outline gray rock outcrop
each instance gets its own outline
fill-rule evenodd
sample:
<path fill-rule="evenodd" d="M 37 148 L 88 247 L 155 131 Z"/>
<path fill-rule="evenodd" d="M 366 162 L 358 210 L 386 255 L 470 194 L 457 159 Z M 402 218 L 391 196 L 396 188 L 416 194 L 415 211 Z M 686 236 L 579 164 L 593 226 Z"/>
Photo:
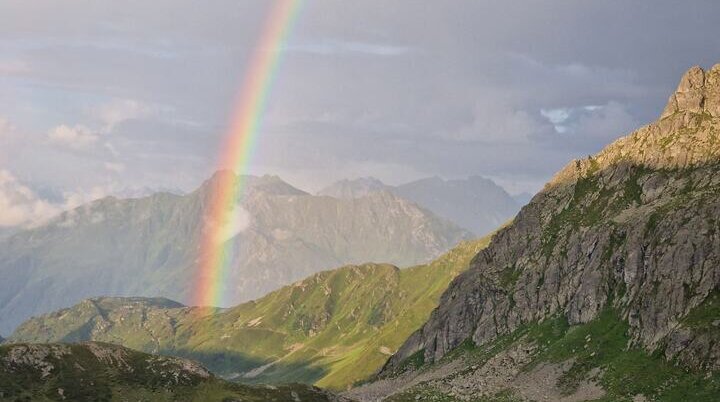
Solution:
<path fill-rule="evenodd" d="M 523 325 L 557 315 L 564 315 L 570 324 L 588 323 L 604 309 L 613 308 L 629 323 L 632 343 L 650 351 L 661 350 L 665 355 L 696 368 L 716 370 L 720 367 L 720 331 L 707 330 L 711 324 L 699 312 L 714 300 L 720 286 L 720 99 L 720 64 L 706 72 L 695 66 L 685 74 L 659 120 L 618 140 L 593 157 L 572 162 L 562 169 L 518 215 L 512 224 L 498 233 L 489 246 L 475 257 L 470 269 L 452 283 L 426 324 L 408 340 L 386 365 L 384 372 L 390 372 L 416 352 L 423 351 L 426 362 L 437 361 L 467 339 L 484 344 Z"/>

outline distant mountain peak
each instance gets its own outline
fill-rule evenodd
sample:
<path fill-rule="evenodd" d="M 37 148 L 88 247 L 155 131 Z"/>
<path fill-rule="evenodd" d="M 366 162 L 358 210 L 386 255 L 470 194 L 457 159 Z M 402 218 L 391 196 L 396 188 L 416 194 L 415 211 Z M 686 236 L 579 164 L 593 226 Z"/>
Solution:
<path fill-rule="evenodd" d="M 83 298 L 101 295 L 169 296 L 187 304 L 191 299 L 200 238 L 204 233 L 208 208 L 219 187 L 237 178 L 233 171 L 219 171 L 197 190 L 182 196 L 158 194 L 138 199 L 105 198 L 64 213 L 51 223 L 15 234 L 0 243 L 0 294 L 11 295 L 0 300 L 0 330 L 7 331 L 29 316 L 66 306 Z M 339 265 L 371 261 L 383 261 L 402 266 L 411 266 L 435 257 L 459 241 L 470 236 L 467 231 L 404 199 L 381 193 L 359 200 L 341 200 L 310 195 L 288 184 L 276 176 L 244 176 L 242 211 L 234 217 L 233 227 L 239 231 L 230 238 L 233 252 L 229 254 L 228 287 L 226 305 L 258 296 L 317 271 Z M 88 311 L 103 310 L 112 300 L 102 299 L 96 303 L 87 304 Z"/>
<path fill-rule="evenodd" d="M 256 190 L 275 195 L 308 195 L 308 193 L 295 187 L 281 179 L 278 175 L 266 175 L 260 176 L 251 176 L 249 175 L 244 177 L 246 187 Z"/>
<path fill-rule="evenodd" d="M 212 183 L 220 181 L 228 178 L 229 177 L 235 177 L 236 173 L 233 171 L 229 169 L 222 169 L 215 171 L 212 175 L 207 181 L 206 179 L 206 183 Z"/>
<path fill-rule="evenodd" d="M 397 186 L 387 185 L 372 176 L 339 181 L 321 190 L 317 194 L 342 199 L 354 199 L 376 195 L 381 193 L 390 194 L 409 201 L 479 235 L 485 234 L 502 224 L 515 214 L 519 206 L 505 190 L 490 179 L 475 174 L 464 179 L 445 179 L 437 175 L 420 179 Z"/>
<path fill-rule="evenodd" d="M 207 180 L 200 187 L 199 191 L 206 191 L 217 186 L 222 185 L 229 180 L 237 180 L 242 176 L 245 188 L 263 192 L 275 195 L 308 195 L 308 193 L 293 186 L 285 181 L 277 175 L 266 174 L 261 176 L 247 175 L 238 176 L 236 173 L 228 169 L 223 169 L 217 171 Z"/>
<path fill-rule="evenodd" d="M 358 198 L 363 197 L 375 192 L 391 188 L 378 179 L 370 176 L 352 179 L 344 179 L 336 182 L 324 188 L 318 192 L 318 195 L 330 196 L 335 198 L 346 199 Z"/>
<path fill-rule="evenodd" d="M 353 179 L 344 179 L 339 182 L 344 183 L 350 183 L 365 184 L 384 185 L 384 183 L 380 180 L 374 177 L 370 176 L 366 176 L 364 177 L 360 177 Z"/>

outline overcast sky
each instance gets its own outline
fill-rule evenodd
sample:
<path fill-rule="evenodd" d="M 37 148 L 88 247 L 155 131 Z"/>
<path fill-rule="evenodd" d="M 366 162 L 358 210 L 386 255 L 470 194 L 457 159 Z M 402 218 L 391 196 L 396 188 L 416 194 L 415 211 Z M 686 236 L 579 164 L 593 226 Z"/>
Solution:
<path fill-rule="evenodd" d="M 315 190 L 337 179 L 374 176 L 393 184 L 433 175 L 456 179 L 477 174 L 492 178 L 512 193 L 538 190 L 551 174 L 573 158 L 594 153 L 605 144 L 656 118 L 683 71 L 695 64 L 707 68 L 720 61 L 720 2 L 716 1 L 409 1 L 327 1 L 306 0 L 283 53 L 250 174 L 277 174 L 301 188 Z M 110 193 L 156 188 L 191 190 L 213 172 L 234 100 L 270 4 L 268 0 L 189 1 L 169 0 L 110 1 L 0 0 L 0 226 L 24 225 L 59 209 Z"/>

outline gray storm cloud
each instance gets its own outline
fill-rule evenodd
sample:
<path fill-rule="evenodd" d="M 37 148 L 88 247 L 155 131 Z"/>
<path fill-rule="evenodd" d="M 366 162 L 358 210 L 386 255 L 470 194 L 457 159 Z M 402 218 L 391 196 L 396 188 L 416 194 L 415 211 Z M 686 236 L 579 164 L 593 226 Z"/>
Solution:
<path fill-rule="evenodd" d="M 718 61 L 720 3 L 713 1 L 676 2 L 643 0 L 630 3 L 612 0 L 600 2 L 365 1 L 361 2 L 306 1 L 290 39 L 283 46 L 284 54 L 268 104 L 251 173 L 274 173 L 310 191 L 342 177 L 375 176 L 392 183 L 433 175 L 449 177 L 490 176 L 512 191 L 534 191 L 568 159 L 594 152 L 608 142 L 656 116 L 681 73 L 691 65 L 709 66 Z M 0 4 L 0 121 L 14 129 L 13 140 L 2 140 L 0 167 L 28 185 L 74 190 L 102 186 L 115 188 L 150 186 L 190 188 L 212 173 L 234 101 L 268 7 L 268 1 L 228 2 L 161 1 L 62 3 L 50 1 L 5 1 Z M 562 122 L 554 121 L 562 110 L 569 115 Z"/>

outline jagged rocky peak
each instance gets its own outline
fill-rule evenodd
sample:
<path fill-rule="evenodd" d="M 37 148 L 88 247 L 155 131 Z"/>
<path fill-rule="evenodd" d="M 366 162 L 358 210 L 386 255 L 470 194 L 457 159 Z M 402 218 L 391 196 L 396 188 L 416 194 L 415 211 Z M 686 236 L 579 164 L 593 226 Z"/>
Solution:
<path fill-rule="evenodd" d="M 666 117 L 678 112 L 706 113 L 716 117 L 720 116 L 720 62 L 706 72 L 700 66 L 694 66 L 684 74 L 675 92 L 670 97 L 667 105 L 661 117 Z"/>
<path fill-rule="evenodd" d="M 662 350 L 669 359 L 675 359 L 695 368 L 720 369 L 720 343 L 716 343 L 717 333 L 699 331 L 686 318 L 690 312 L 707 310 L 712 295 L 720 289 L 720 229 L 717 218 L 720 214 L 720 118 L 713 107 L 717 94 L 720 65 L 707 72 L 694 67 L 683 78 L 676 94 L 677 110 L 611 144 L 595 156 L 568 163 L 520 213 L 510 225 L 496 234 L 489 247 L 478 254 L 467 271 L 455 280 L 444 294 L 439 307 L 420 331 L 414 334 L 390 361 L 386 370 L 391 370 L 411 355 L 422 351 L 425 361 L 437 361 L 466 340 L 482 345 L 529 323 L 560 315 L 572 326 L 594 321 L 606 309 L 611 308 L 628 323 L 633 345 L 652 351 Z"/>
<path fill-rule="evenodd" d="M 552 187 L 564 184 L 572 185 L 578 178 L 590 176 L 595 172 L 629 165 L 642 166 L 653 169 L 681 169 L 716 163 L 720 158 L 720 64 L 716 64 L 713 68 L 706 72 L 700 67 L 693 67 L 684 74 L 675 93 L 671 95 L 668 104 L 659 119 L 612 143 L 595 156 L 574 161 L 561 170 L 545 187 Z"/>
<path fill-rule="evenodd" d="M 224 186 L 228 183 L 234 181 L 242 180 L 241 184 L 248 190 L 253 191 L 257 191 L 273 195 L 308 195 L 308 193 L 291 185 L 278 176 L 266 174 L 261 176 L 247 175 L 238 176 L 236 173 L 228 169 L 223 169 L 217 171 L 207 180 L 200 186 L 200 191 L 208 192 L 210 188 L 216 190 L 217 186 Z"/>

